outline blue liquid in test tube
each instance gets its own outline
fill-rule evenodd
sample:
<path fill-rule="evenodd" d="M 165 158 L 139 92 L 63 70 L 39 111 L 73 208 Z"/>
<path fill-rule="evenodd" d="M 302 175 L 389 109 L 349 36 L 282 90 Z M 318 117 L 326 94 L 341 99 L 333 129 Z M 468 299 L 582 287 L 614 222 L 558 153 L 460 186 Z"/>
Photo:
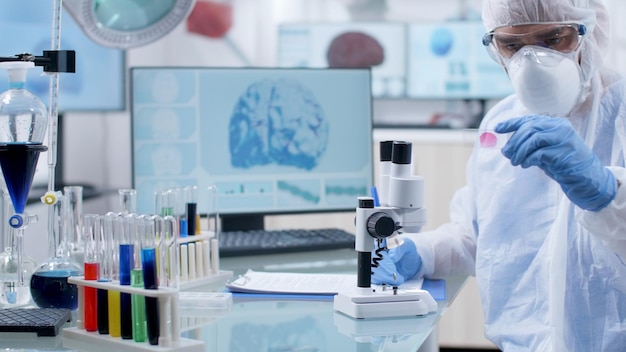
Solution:
<path fill-rule="evenodd" d="M 133 264 L 134 244 L 120 244 L 119 247 L 120 269 L 120 285 L 131 285 L 131 271 Z M 132 339 L 132 311 L 131 294 L 127 293 L 120 293 L 121 321 L 121 334 L 123 339 Z"/>

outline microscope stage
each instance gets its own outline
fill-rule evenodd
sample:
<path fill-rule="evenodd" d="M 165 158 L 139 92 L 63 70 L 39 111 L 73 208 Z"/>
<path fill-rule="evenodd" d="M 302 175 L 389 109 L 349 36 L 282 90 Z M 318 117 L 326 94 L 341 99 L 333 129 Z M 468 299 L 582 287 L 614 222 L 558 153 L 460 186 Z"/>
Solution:
<path fill-rule="evenodd" d="M 334 298 L 334 309 L 349 316 L 360 319 L 363 318 L 371 318 L 394 317 L 426 315 L 437 310 L 438 306 L 436 302 L 428 292 L 423 290 L 415 291 L 406 291 L 398 290 L 395 294 L 393 290 L 377 292 L 363 292 L 355 290 L 350 292 L 340 292 Z"/>

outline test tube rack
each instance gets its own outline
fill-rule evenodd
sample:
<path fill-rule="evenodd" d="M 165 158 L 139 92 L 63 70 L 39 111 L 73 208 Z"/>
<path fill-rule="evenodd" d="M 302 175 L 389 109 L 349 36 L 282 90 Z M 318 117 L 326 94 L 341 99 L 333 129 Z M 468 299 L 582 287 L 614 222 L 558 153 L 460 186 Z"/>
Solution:
<path fill-rule="evenodd" d="M 122 285 L 118 281 L 104 282 L 93 280 L 86 280 L 82 277 L 68 277 L 68 283 L 78 285 L 78 307 L 76 327 L 64 328 L 62 332 L 63 344 L 66 348 L 94 351 L 97 347 L 103 351 L 120 350 L 127 351 L 152 352 L 156 351 L 199 352 L 204 351 L 204 341 L 182 338 L 180 331 L 180 324 L 178 302 L 178 290 L 166 287 L 160 287 L 156 290 L 152 290 Z M 84 287 L 89 287 L 157 298 L 159 303 L 160 319 L 159 323 L 160 333 L 158 345 L 151 345 L 147 342 L 137 342 L 107 335 L 86 331 L 84 325 Z"/>
<path fill-rule="evenodd" d="M 177 238 L 177 245 L 179 253 L 180 276 L 178 286 L 180 290 L 186 290 L 197 287 L 217 283 L 224 283 L 229 279 L 233 277 L 233 271 L 219 270 L 219 255 L 218 240 L 213 231 L 202 231 L 201 234 Z"/>

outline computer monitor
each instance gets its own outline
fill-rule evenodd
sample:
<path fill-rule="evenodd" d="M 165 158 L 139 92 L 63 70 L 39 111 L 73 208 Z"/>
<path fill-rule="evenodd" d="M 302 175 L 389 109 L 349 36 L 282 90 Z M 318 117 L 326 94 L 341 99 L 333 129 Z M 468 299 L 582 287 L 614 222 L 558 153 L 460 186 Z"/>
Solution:
<path fill-rule="evenodd" d="M 216 186 L 218 195 L 218 210 L 223 220 L 230 219 L 234 227 L 261 227 L 263 216 L 273 214 L 354 211 L 359 196 L 367 195 L 373 183 L 371 83 L 370 69 L 241 68 L 188 67 L 135 67 L 130 70 L 131 85 L 132 165 L 133 186 L 137 191 L 137 210 L 142 213 L 155 213 L 155 193 L 170 189 L 197 186 L 201 194 L 197 204 L 201 214 L 209 210 L 209 187 Z"/>
<path fill-rule="evenodd" d="M 406 31 L 404 23 L 380 22 L 355 22 L 353 23 L 284 23 L 279 25 L 277 63 L 281 67 L 311 67 L 315 68 L 338 67 L 372 67 L 372 95 L 376 98 L 402 98 L 406 96 Z"/>
<path fill-rule="evenodd" d="M 408 24 L 408 61 L 407 94 L 409 98 L 424 99 L 501 99 L 513 93 L 512 86 L 503 68 L 491 58 L 482 44 L 482 40 L 485 30 L 481 21 L 462 21 L 414 23 Z"/>

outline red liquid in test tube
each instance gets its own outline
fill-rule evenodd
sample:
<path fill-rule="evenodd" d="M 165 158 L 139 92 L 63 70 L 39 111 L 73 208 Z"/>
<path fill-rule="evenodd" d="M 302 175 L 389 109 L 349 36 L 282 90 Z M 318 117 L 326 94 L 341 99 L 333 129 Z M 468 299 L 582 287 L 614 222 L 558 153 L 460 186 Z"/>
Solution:
<path fill-rule="evenodd" d="M 98 315 L 97 312 L 97 288 L 84 286 L 84 325 L 86 331 L 97 331 L 98 327 L 97 320 Z M 84 263 L 84 276 L 85 280 L 97 280 L 99 275 L 99 263 Z"/>

